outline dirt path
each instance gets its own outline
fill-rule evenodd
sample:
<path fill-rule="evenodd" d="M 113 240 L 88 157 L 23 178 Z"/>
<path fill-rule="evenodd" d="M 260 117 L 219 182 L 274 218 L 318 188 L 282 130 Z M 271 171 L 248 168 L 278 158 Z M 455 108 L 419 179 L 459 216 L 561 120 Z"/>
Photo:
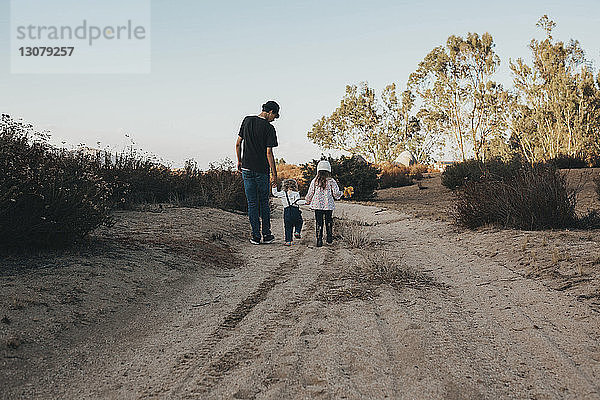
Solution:
<path fill-rule="evenodd" d="M 254 246 L 243 240 L 235 249 L 245 265 L 231 269 L 201 271 L 181 288 L 180 294 L 145 312 L 112 333 L 93 336 L 71 350 L 68 357 L 80 360 L 61 371 L 54 371 L 21 392 L 37 398 L 92 398 L 305 399 L 367 399 L 578 398 L 600 398 L 600 314 L 573 297 L 516 274 L 491 257 L 481 257 L 446 223 L 412 218 L 399 212 L 343 203 L 336 212 L 350 220 L 369 222 L 370 226 L 357 226 L 357 235 L 369 235 L 370 241 L 361 248 L 353 248 L 342 240 L 321 249 L 313 248 L 313 227 L 310 216 L 301 242 L 289 249 L 281 244 Z M 425 274 L 421 284 L 377 284 L 373 275 L 361 274 L 366 264 L 391 262 L 398 268 Z M 273 221 L 275 236 L 282 238 L 281 218 Z"/>

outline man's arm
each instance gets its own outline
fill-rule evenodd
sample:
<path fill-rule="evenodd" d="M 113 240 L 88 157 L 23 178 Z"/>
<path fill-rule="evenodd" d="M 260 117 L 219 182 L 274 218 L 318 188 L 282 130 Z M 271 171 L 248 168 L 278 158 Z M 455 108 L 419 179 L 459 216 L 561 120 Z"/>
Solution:
<path fill-rule="evenodd" d="M 269 165 L 271 170 L 272 182 L 278 183 L 277 182 L 277 173 L 276 166 L 272 149 L 271 147 L 267 147 L 267 157 Z"/>
<path fill-rule="evenodd" d="M 242 165 L 241 159 L 242 145 L 242 141 L 243 141 L 242 137 L 238 136 L 236 144 L 237 167 L 238 171 L 241 171 Z"/>

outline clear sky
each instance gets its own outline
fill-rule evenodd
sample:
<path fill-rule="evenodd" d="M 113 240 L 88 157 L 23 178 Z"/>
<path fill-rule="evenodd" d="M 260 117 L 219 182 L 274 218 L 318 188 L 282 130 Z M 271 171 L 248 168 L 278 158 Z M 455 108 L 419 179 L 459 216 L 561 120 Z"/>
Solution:
<path fill-rule="evenodd" d="M 9 0 L 0 0 L 0 82 L 0 112 L 31 122 L 39 128 L 50 130 L 56 143 L 63 141 L 73 145 L 84 143 L 94 148 L 97 142 L 119 149 L 126 144 L 126 132 L 140 147 L 179 167 L 185 159 L 195 158 L 203 168 L 213 161 L 234 156 L 234 142 L 244 115 L 257 114 L 263 101 L 274 99 L 281 105 L 281 118 L 275 122 L 280 144 L 274 154 L 289 162 L 300 163 L 319 156 L 321 151 L 307 140 L 306 133 L 318 118 L 334 110 L 344 93 L 345 85 L 365 81 L 378 90 L 393 82 L 404 88 L 409 75 L 432 48 L 445 43 L 449 34 L 464 35 L 468 32 L 491 33 L 502 61 L 497 80 L 511 87 L 508 58 L 529 57 L 528 44 L 532 37 L 543 38 L 543 33 L 534 26 L 541 15 L 548 14 L 557 24 L 554 37 L 561 40 L 578 39 L 596 68 L 600 61 L 600 0 L 545 1 L 509 0 L 493 2 L 459 0 L 449 1 L 380 0 L 366 1 L 341 0 L 258 2 L 244 1 L 152 0 L 152 73 L 136 75 L 19 75 L 10 73 L 9 40 Z"/>

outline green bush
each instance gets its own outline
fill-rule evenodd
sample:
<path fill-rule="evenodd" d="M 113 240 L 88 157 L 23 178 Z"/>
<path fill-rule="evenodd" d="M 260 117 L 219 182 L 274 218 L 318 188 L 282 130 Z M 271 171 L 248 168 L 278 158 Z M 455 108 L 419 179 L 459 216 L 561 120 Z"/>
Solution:
<path fill-rule="evenodd" d="M 498 180 L 509 179 L 515 176 L 523 164 L 517 158 L 507 162 L 499 159 L 494 159 L 484 162 L 476 160 L 469 160 L 448 166 L 441 176 L 441 183 L 446 187 L 453 190 L 461 187 L 467 182 L 476 182 L 481 181 L 484 177 L 493 180 Z"/>
<path fill-rule="evenodd" d="M 468 160 L 463 162 L 453 164 L 448 166 L 441 176 L 441 182 L 443 186 L 453 190 L 462 186 L 467 181 L 479 181 L 483 175 L 482 164 L 476 160 Z"/>
<path fill-rule="evenodd" d="M 528 230 L 575 227 L 579 225 L 579 220 L 575 213 L 576 197 L 575 191 L 567 189 L 565 178 L 559 173 L 555 167 L 547 165 L 538 165 L 534 166 L 523 166 L 517 170 L 516 174 L 501 180 L 492 177 L 486 176 L 478 181 L 468 181 L 457 191 L 456 212 L 458 221 L 471 229 L 489 224 L 512 228 Z"/>
<path fill-rule="evenodd" d="M 358 157 L 350 157 L 342 156 L 337 159 L 331 157 L 325 158 L 331 163 L 332 169 L 332 176 L 337 182 L 341 190 L 345 187 L 352 186 L 354 189 L 353 200 L 367 200 L 375 197 L 375 191 L 378 186 L 378 179 L 379 169 L 366 162 L 362 159 Z M 303 179 L 307 182 L 311 182 L 316 175 L 316 169 L 317 165 L 320 160 L 312 160 L 312 162 L 302 165 Z M 303 195 L 307 194 L 304 191 Z"/>
<path fill-rule="evenodd" d="M 46 247 L 67 245 L 80 239 L 99 226 L 110 222 L 110 198 L 113 190 L 101 177 L 90 171 L 88 159 L 77 154 L 54 148 L 47 143 L 47 138 L 34 131 L 32 126 L 13 120 L 7 115 L 2 115 L 0 122 L 0 247 Z"/>

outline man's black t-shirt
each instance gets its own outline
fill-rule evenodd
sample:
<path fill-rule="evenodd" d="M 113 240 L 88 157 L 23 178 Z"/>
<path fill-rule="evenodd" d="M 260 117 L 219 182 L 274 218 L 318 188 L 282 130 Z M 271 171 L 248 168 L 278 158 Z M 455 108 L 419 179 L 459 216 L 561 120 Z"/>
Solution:
<path fill-rule="evenodd" d="M 275 128 L 266 120 L 257 116 L 247 116 L 243 121 L 240 129 L 239 136 L 243 139 L 242 144 L 242 168 L 250 170 L 259 173 L 269 173 L 269 166 L 266 153 L 268 147 L 275 147 L 278 145 Z"/>

